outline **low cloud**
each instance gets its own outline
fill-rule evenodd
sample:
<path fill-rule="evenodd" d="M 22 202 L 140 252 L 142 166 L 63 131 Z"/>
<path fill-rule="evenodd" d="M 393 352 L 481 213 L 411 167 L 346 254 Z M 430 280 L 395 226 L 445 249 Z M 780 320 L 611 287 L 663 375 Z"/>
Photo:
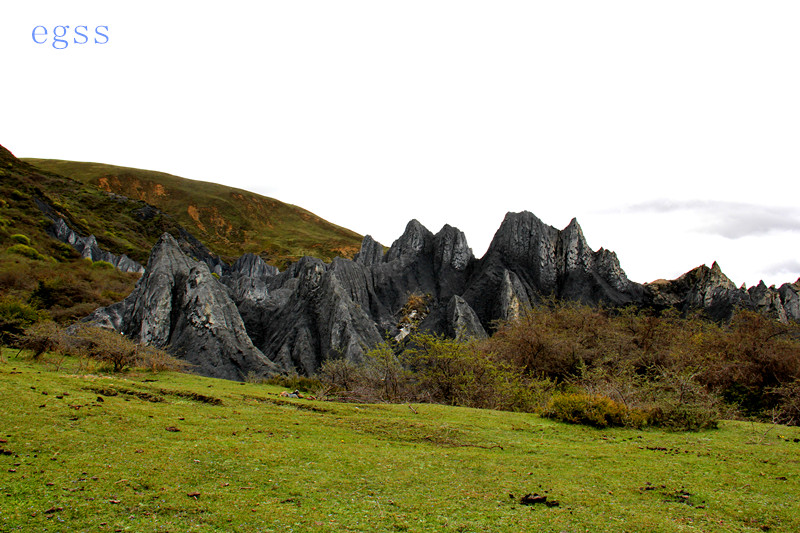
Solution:
<path fill-rule="evenodd" d="M 737 239 L 749 236 L 757 236 L 777 232 L 800 232 L 800 209 L 788 207 L 776 207 L 738 202 L 706 201 L 697 200 L 681 201 L 659 199 L 629 206 L 626 211 L 630 212 L 653 213 L 666 213 L 686 212 L 700 216 L 707 220 L 701 232 L 719 235 L 731 239 Z"/>
<path fill-rule="evenodd" d="M 783 262 L 778 263 L 768 266 L 765 274 L 779 276 L 780 275 L 797 275 L 800 271 L 800 261 L 796 260 L 788 260 Z"/>

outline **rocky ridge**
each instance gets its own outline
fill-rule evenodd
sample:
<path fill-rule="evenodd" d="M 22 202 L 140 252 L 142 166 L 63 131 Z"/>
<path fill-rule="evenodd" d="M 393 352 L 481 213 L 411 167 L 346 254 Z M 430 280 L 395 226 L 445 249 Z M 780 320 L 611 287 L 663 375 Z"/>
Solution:
<path fill-rule="evenodd" d="M 435 235 L 414 219 L 387 251 L 369 236 L 364 237 L 360 251 L 352 260 L 337 258 L 328 264 L 306 256 L 281 272 L 249 253 L 215 278 L 205 263 L 188 258 L 174 238 L 164 235 L 154 249 L 146 271 L 134 292 L 124 301 L 96 311 L 89 319 L 146 342 L 165 348 L 195 364 L 201 374 L 240 380 L 250 373 L 265 375 L 276 372 L 314 373 L 326 359 L 341 358 L 360 362 L 368 350 L 386 338 L 402 338 L 412 327 L 462 339 L 485 336 L 496 320 L 510 319 L 549 298 L 566 299 L 592 305 L 674 307 L 682 311 L 701 308 L 714 318 L 727 318 L 738 306 L 766 312 L 781 320 L 800 320 L 800 283 L 771 287 L 736 288 L 717 265 L 699 267 L 675 280 L 642 285 L 628 280 L 615 254 L 605 249 L 591 250 L 576 219 L 561 231 L 546 224 L 529 212 L 507 214 L 484 257 L 475 259 L 463 233 L 447 224 Z M 408 305 L 413 299 L 426 304 L 409 312 Z"/>

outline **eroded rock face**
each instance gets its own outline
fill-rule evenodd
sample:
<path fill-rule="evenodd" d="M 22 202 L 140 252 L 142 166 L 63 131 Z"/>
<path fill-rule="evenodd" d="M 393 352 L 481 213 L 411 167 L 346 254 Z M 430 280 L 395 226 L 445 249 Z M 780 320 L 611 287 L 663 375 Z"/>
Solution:
<path fill-rule="evenodd" d="M 475 312 L 464 299 L 459 296 L 455 295 L 450 300 L 447 307 L 447 314 L 448 322 L 446 334 L 460 341 L 474 338 L 481 339 L 486 338 L 487 334 Z"/>
<path fill-rule="evenodd" d="M 672 281 L 660 280 L 646 285 L 644 303 L 659 308 L 673 307 L 681 311 L 702 310 L 711 318 L 722 320 L 729 319 L 737 309 L 746 309 L 765 313 L 783 322 L 800 320 L 800 297 L 798 297 L 798 284 L 785 284 L 779 289 L 768 287 L 762 282 L 748 289 L 743 286 L 738 288 L 722 271 L 715 261 L 710 268 L 703 264 Z"/>
<path fill-rule="evenodd" d="M 355 262 L 338 258 L 329 266 L 319 260 L 306 257 L 291 266 L 284 272 L 270 278 L 267 282 L 267 293 L 257 299 L 240 292 L 234 296 L 248 330 L 256 345 L 285 372 L 295 371 L 310 375 L 317 371 L 323 361 L 330 357 L 344 358 L 356 362 L 361 361 L 365 352 L 382 340 L 377 324 L 370 314 L 370 304 L 379 305 L 370 289 L 369 280 L 362 266 Z M 374 311 L 378 316 L 386 312 L 375 306 Z"/>
<path fill-rule="evenodd" d="M 381 262 L 384 254 L 383 246 L 374 240 L 370 235 L 366 235 L 362 241 L 362 244 L 360 250 L 355 256 L 354 260 L 357 264 L 368 266 Z"/>
<path fill-rule="evenodd" d="M 251 253 L 247 253 L 240 257 L 231 267 L 231 273 L 254 278 L 267 278 L 278 274 L 278 269 L 272 265 L 268 265 L 260 256 Z"/>
<path fill-rule="evenodd" d="M 206 264 L 194 261 L 185 256 L 176 240 L 168 234 L 164 234 L 153 248 L 145 273 L 130 296 L 121 302 L 94 312 L 88 320 L 117 330 L 141 342 L 165 349 L 174 355 L 195 365 L 195 371 L 206 376 L 237 380 L 242 380 L 251 373 L 262 376 L 275 373 L 278 368 L 252 344 L 240 315 L 227 290 L 213 277 Z"/>
<path fill-rule="evenodd" d="M 144 272 L 144 267 L 124 254 L 118 256 L 106 251 L 102 250 L 99 246 L 94 235 L 87 237 L 81 236 L 69 227 L 63 219 L 57 218 L 49 230 L 50 234 L 62 242 L 69 244 L 85 258 L 91 259 L 93 261 L 104 261 L 110 263 L 123 272 L 133 272 L 140 273 Z"/>
<path fill-rule="evenodd" d="M 574 218 L 563 231 L 547 225 L 530 212 L 508 213 L 496 234 L 486 254 L 475 267 L 476 273 L 470 277 L 463 296 L 480 318 L 486 329 L 494 320 L 512 318 L 527 306 L 535 305 L 549 298 L 573 300 L 588 304 L 624 305 L 642 302 L 644 291 L 640 285 L 628 280 L 614 253 L 603 249 L 595 252 L 587 244 L 581 228 Z"/>
<path fill-rule="evenodd" d="M 329 264 L 306 256 L 280 273 L 253 254 L 243 256 L 216 281 L 205 264 L 188 258 L 170 236 L 163 237 L 153 251 L 146 273 L 127 300 L 96 312 L 93 319 L 145 342 L 164 347 L 196 364 L 200 373 L 239 380 L 250 372 L 262 375 L 277 371 L 313 375 L 328 358 L 344 358 L 358 363 L 367 351 L 386 338 L 400 339 L 413 328 L 463 339 L 485 337 L 496 320 L 512 320 L 547 298 L 566 299 L 592 304 L 675 307 L 682 311 L 702 309 L 715 318 L 727 318 L 738 306 L 764 311 L 781 320 L 800 320 L 800 282 L 776 287 L 736 288 L 717 265 L 698 267 L 677 279 L 641 285 L 628 280 L 614 253 L 604 249 L 592 251 L 575 219 L 562 231 L 546 225 L 530 213 L 508 213 L 484 257 L 477 261 L 461 231 L 446 225 L 435 235 L 413 219 L 388 251 L 367 235 L 354 261 L 338 258 Z M 413 321 L 404 307 L 412 301 L 424 302 L 424 312 L 413 311 Z"/>

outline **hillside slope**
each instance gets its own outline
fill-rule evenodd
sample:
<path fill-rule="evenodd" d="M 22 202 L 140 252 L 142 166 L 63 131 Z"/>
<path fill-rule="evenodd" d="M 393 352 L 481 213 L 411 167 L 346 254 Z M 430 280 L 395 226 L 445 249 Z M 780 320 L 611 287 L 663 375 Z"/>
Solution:
<path fill-rule="evenodd" d="M 800 429 L 756 423 L 724 422 L 719 430 L 690 433 L 590 428 L 559 423 L 528 414 L 427 405 L 362 405 L 281 398 L 277 387 L 215 380 L 185 374 L 132 372 L 120 375 L 90 375 L 72 359 L 60 362 L 62 372 L 54 371 L 51 355 L 39 363 L 15 357 L 16 350 L 0 351 L 0 401 L 5 422 L 0 447 L 0 531 L 310 531 L 317 532 L 366 531 L 514 531 L 783 532 L 798 531 L 797 495 L 800 490 Z M 559 502 L 559 506 L 521 505 L 520 498 L 535 491 Z"/>
<path fill-rule="evenodd" d="M 361 235 L 333 224 L 302 208 L 250 192 L 213 183 L 187 179 L 159 172 L 95 163 L 45 159 L 24 159 L 29 163 L 41 169 L 64 175 L 84 183 L 94 185 L 106 191 L 145 201 L 170 214 L 211 249 L 230 262 L 245 253 L 259 254 L 269 263 L 283 267 L 305 255 L 316 257 L 327 262 L 338 256 L 350 258 L 358 252 L 361 242 Z"/>
<path fill-rule="evenodd" d="M 0 145 L 0 301 L 3 307 L 0 317 L 0 333 L 19 329 L 26 321 L 12 327 L 21 312 L 16 308 L 21 304 L 29 304 L 57 320 L 67 322 L 85 315 L 100 305 L 106 305 L 125 297 L 132 289 L 139 275 L 120 272 L 103 264 L 85 260 L 69 245 L 55 239 L 52 234 L 53 221 L 60 218 L 73 230 L 84 237 L 94 235 L 100 248 L 116 255 L 124 254 L 140 263 L 146 262 L 157 237 L 166 232 L 179 238 L 187 233 L 173 218 L 141 201 L 124 198 L 57 174 L 36 168 L 14 157 L 12 153 Z"/>

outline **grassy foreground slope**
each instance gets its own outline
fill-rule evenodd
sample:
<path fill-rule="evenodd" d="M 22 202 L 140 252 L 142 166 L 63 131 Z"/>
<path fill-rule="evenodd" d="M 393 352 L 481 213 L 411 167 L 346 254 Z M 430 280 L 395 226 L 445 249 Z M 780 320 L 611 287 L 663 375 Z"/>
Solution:
<path fill-rule="evenodd" d="M 0 530 L 5 531 L 595 531 L 799 531 L 800 428 L 723 421 L 720 430 L 692 433 L 670 433 L 621 429 L 601 430 L 562 424 L 532 415 L 426 405 L 359 405 L 281 398 L 276 387 L 216 380 L 178 373 L 101 375 L 71 359 L 35 363 L 7 350 L 0 355 L 0 472 Z M 521 505 L 518 498 L 531 492 L 545 493 L 560 506 Z"/>
<path fill-rule="evenodd" d="M 335 225 L 299 207 L 253 193 L 213 183 L 191 180 L 164 173 L 103 164 L 45 159 L 24 159 L 29 163 L 39 168 L 60 174 L 111 192 L 147 202 L 170 214 L 212 250 L 228 260 L 236 259 L 245 252 L 261 253 L 274 264 L 281 266 L 308 254 L 330 262 L 336 255 L 350 258 L 359 250 L 362 237 L 354 232 Z"/>

